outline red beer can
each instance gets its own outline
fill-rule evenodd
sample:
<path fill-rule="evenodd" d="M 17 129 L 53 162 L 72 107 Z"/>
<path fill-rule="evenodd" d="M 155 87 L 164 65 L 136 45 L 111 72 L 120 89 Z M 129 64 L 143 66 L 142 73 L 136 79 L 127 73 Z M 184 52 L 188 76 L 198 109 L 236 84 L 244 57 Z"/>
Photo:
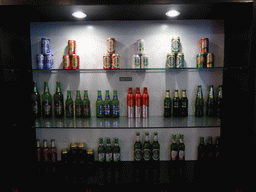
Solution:
<path fill-rule="evenodd" d="M 71 61 L 71 68 L 74 69 L 79 69 L 80 61 L 80 57 L 77 55 L 71 55 L 70 59 Z"/>
<path fill-rule="evenodd" d="M 76 41 L 74 40 L 68 40 L 68 54 L 71 55 L 76 54 Z"/>
<path fill-rule="evenodd" d="M 120 55 L 118 54 L 113 54 L 112 57 L 112 69 L 120 69 Z"/>
<path fill-rule="evenodd" d="M 201 40 L 200 38 L 200 43 L 201 53 L 208 53 L 209 49 L 209 39 L 207 38 L 202 38 Z"/>
<path fill-rule="evenodd" d="M 103 69 L 111 69 L 112 62 L 111 59 L 111 55 L 109 54 L 103 54 Z"/>
<path fill-rule="evenodd" d="M 64 55 L 63 58 L 63 69 L 71 69 L 70 58 L 70 56 L 68 55 Z"/>
<path fill-rule="evenodd" d="M 114 38 L 113 38 L 108 38 L 107 41 L 107 53 L 113 54 L 114 52 L 115 54 L 116 42 Z"/>

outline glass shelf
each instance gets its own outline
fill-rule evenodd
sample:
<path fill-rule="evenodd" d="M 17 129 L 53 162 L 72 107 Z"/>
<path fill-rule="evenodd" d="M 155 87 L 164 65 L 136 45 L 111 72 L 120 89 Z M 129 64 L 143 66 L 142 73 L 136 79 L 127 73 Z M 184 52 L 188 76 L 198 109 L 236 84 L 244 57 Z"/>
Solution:
<path fill-rule="evenodd" d="M 110 72 L 127 71 L 134 71 L 138 72 L 153 71 L 168 71 L 185 70 L 208 70 L 219 69 L 223 69 L 223 67 L 204 68 L 189 67 L 185 68 L 150 68 L 140 69 L 130 68 L 112 69 L 32 69 L 33 71 L 44 72 L 55 72 L 59 71 L 68 72 L 77 72 L 81 71 L 86 72 L 86 71 L 91 72 Z"/>
<path fill-rule="evenodd" d="M 32 127 L 39 128 L 63 128 L 74 129 L 78 128 L 79 129 L 103 129 L 101 128 L 108 129 L 129 129 L 133 128 L 137 129 L 152 128 L 193 128 L 220 127 L 220 117 L 206 117 L 208 116 L 200 117 L 191 116 L 185 117 L 174 117 L 166 118 L 162 116 L 152 116 L 147 118 L 130 118 L 126 117 L 114 118 L 95 118 L 97 117 L 85 118 L 39 118 L 35 120 L 35 125 Z"/>

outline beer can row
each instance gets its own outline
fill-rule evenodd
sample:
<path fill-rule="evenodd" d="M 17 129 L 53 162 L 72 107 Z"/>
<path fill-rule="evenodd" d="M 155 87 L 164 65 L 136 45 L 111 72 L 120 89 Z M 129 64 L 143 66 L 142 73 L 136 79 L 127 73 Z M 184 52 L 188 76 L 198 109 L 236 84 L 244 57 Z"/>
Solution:
<path fill-rule="evenodd" d="M 184 66 L 184 53 L 168 53 L 167 56 L 167 67 L 170 68 L 183 68 Z"/>
<path fill-rule="evenodd" d="M 79 69 L 80 67 L 80 59 L 79 55 L 64 55 L 63 58 L 63 69 Z"/>
<path fill-rule="evenodd" d="M 146 55 L 140 55 L 142 56 L 138 55 L 133 55 L 132 58 L 132 68 L 138 69 L 143 68 L 147 68 L 148 66 L 148 56 Z"/>
<path fill-rule="evenodd" d="M 36 58 L 37 60 L 37 68 L 40 69 L 52 69 L 52 68 L 54 64 L 54 55 L 52 54 L 37 54 Z"/>
<path fill-rule="evenodd" d="M 201 53 L 197 54 L 196 60 L 197 68 L 212 68 L 214 65 L 214 54 L 212 53 Z"/>

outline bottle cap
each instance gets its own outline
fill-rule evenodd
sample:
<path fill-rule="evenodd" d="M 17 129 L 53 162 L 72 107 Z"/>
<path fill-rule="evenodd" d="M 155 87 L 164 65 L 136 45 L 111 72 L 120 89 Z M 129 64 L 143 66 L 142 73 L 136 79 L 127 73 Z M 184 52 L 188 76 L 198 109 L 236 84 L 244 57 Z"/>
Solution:
<path fill-rule="evenodd" d="M 136 93 L 140 93 L 140 88 L 138 87 L 136 87 Z"/>

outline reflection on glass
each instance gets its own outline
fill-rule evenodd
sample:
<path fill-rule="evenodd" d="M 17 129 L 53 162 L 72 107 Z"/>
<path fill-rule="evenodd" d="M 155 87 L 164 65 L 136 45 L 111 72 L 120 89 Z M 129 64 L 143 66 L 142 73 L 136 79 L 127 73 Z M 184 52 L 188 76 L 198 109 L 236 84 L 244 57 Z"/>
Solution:
<path fill-rule="evenodd" d="M 67 118 L 65 119 L 66 123 L 66 127 L 72 127 L 70 128 L 75 127 L 75 125 L 74 118 Z"/>

